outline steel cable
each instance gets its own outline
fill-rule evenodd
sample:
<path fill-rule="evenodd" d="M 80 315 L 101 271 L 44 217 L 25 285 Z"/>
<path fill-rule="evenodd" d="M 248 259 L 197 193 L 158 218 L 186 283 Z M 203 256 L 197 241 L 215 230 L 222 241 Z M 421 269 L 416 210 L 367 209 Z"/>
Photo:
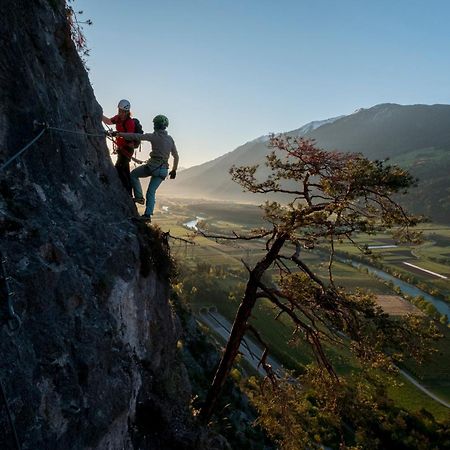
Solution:
<path fill-rule="evenodd" d="M 4 170 L 7 166 L 22 154 L 43 135 L 47 128 L 43 128 L 39 134 L 31 141 L 28 144 L 15 154 L 3 164 L 0 167 L 0 171 Z"/>

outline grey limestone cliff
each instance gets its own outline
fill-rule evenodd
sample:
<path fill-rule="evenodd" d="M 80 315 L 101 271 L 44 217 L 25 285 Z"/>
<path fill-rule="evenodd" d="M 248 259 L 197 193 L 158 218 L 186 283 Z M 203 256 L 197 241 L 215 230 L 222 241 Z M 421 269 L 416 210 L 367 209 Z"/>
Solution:
<path fill-rule="evenodd" d="M 4 278 L 0 284 L 0 377 L 13 418 L 19 442 L 23 450 L 75 449 L 194 448 L 196 437 L 188 422 L 189 382 L 177 355 L 177 326 L 168 301 L 170 260 L 160 234 L 132 221 L 136 213 L 133 203 L 122 187 L 110 159 L 102 132 L 100 107 L 96 101 L 86 73 L 72 42 L 63 0 L 3 0 L 0 18 L 0 165 L 37 135 L 33 120 L 45 121 L 53 127 L 89 134 L 93 136 L 49 130 L 25 153 L 0 173 L 0 241 L 2 253 L 7 259 L 4 265 L 14 297 L 9 297 Z M 9 423 L 5 402 L 0 397 L 0 449 L 15 448 L 12 428 Z M 23 322 L 19 330 L 11 331 L 8 327 L 8 300 Z"/>

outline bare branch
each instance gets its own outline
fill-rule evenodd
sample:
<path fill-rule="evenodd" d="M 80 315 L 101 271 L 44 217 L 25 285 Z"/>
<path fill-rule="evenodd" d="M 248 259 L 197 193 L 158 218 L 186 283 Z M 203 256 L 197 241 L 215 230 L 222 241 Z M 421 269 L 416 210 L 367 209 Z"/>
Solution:
<path fill-rule="evenodd" d="M 273 230 L 268 230 L 259 234 L 257 234 L 250 236 L 246 236 L 240 235 L 234 232 L 232 236 L 227 235 L 209 234 L 199 229 L 200 230 L 197 230 L 196 234 L 200 235 L 206 238 L 214 239 L 227 240 L 248 240 L 246 241 L 261 239 L 273 233 Z"/>
<path fill-rule="evenodd" d="M 280 272 L 292 273 L 291 272 L 291 271 L 287 265 L 278 257 L 275 263 L 280 270 Z"/>
<path fill-rule="evenodd" d="M 313 328 L 300 319 L 292 310 L 285 305 L 274 295 L 262 285 L 260 284 L 261 289 L 263 289 L 267 295 L 267 298 L 274 303 L 277 307 L 285 312 L 297 326 L 303 330 L 306 338 L 313 348 L 316 359 L 320 366 L 324 367 L 328 372 L 332 376 L 337 380 L 338 378 L 331 363 L 328 359 L 323 349 L 318 330 Z"/>
<path fill-rule="evenodd" d="M 298 258 L 294 254 L 292 257 L 288 258 L 285 257 L 281 255 L 280 254 L 279 258 L 284 259 L 289 259 L 296 263 L 297 266 L 304 272 L 314 281 L 324 289 L 326 289 L 326 287 L 324 283 L 313 273 L 305 263 Z"/>
<path fill-rule="evenodd" d="M 251 268 L 244 262 L 249 274 L 245 292 L 234 321 L 231 335 L 202 412 L 205 417 L 209 417 L 223 383 L 231 368 L 253 309 L 258 299 L 267 299 L 276 311 L 276 320 L 285 313 L 294 329 L 293 339 L 303 338 L 310 344 L 318 365 L 338 381 L 338 377 L 326 354 L 324 344 L 352 346 L 360 360 L 379 365 L 382 346 L 388 344 L 390 349 L 404 349 L 403 335 L 394 337 L 392 331 L 400 328 L 393 320 L 391 324 L 374 306 L 371 298 L 362 293 L 353 294 L 335 286 L 333 276 L 336 240 L 346 239 L 366 254 L 367 248 L 359 245 L 352 236 L 358 232 L 371 233 L 399 226 L 401 232 L 418 220 L 410 216 L 391 198 L 393 193 L 401 192 L 412 184 L 412 178 L 402 169 L 384 165 L 378 161 L 371 161 L 359 154 L 330 152 L 316 148 L 313 140 L 272 135 L 269 146 L 274 150 L 267 158 L 266 165 L 271 172 L 262 182 L 255 177 L 258 166 L 232 168 L 230 172 L 234 181 L 250 192 L 281 193 L 291 197 L 285 204 L 267 200 L 264 208 L 265 218 L 272 227 L 246 237 L 235 233 L 230 236 L 210 235 L 202 230 L 198 232 L 206 238 L 240 240 L 265 239 L 266 254 Z M 328 281 L 319 277 L 301 258 L 301 245 L 318 244 L 328 242 Z M 263 276 L 275 264 L 281 276 L 280 289 L 267 288 L 261 281 Z M 282 256 L 282 249 L 289 243 L 296 245 L 292 256 Z M 267 364 L 267 347 L 255 330 L 250 328 L 266 349 L 261 359 L 261 364 Z"/>
<path fill-rule="evenodd" d="M 258 332 L 252 325 L 248 324 L 247 329 L 252 332 L 252 333 L 260 344 L 263 346 L 263 354 L 260 359 L 258 366 L 262 366 L 266 373 L 268 377 L 272 382 L 272 383 L 276 383 L 276 375 L 272 368 L 272 366 L 267 362 L 268 352 L 269 347 L 262 338 Z"/>
<path fill-rule="evenodd" d="M 170 234 L 170 230 L 164 235 L 168 238 L 172 238 L 171 239 L 183 242 L 187 244 L 193 245 L 197 245 L 194 241 L 182 238 L 183 237 L 174 236 Z"/>

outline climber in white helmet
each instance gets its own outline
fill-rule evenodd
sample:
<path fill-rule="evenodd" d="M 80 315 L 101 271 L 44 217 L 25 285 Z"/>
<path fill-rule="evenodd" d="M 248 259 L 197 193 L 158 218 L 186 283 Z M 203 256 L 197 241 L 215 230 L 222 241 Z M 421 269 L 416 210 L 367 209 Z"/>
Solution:
<path fill-rule="evenodd" d="M 115 166 L 117 170 L 119 177 L 128 193 L 132 196 L 132 188 L 130 176 L 130 161 L 134 151 L 134 146 L 132 141 L 127 140 L 122 137 L 117 137 L 115 141 L 117 148 L 117 160 Z M 102 119 L 105 124 L 110 125 L 115 124 L 117 132 L 135 133 L 135 121 L 131 118 L 130 103 L 127 99 L 121 99 L 118 104 L 118 113 L 114 116 L 110 118 L 103 115 Z"/>

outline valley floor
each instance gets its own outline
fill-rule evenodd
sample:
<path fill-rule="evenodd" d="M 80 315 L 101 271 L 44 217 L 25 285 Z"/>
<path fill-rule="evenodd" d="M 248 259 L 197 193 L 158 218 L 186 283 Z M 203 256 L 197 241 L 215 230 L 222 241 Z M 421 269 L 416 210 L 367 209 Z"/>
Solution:
<path fill-rule="evenodd" d="M 227 321 L 232 321 L 238 305 L 239 294 L 245 280 L 242 260 L 251 264 L 264 254 L 263 242 L 257 241 L 218 241 L 199 236 L 194 239 L 195 245 L 171 239 L 171 251 L 178 261 L 182 272 L 180 281 L 190 286 L 212 283 L 210 288 L 197 289 L 195 295 L 189 294 L 193 310 L 212 326 L 213 318 L 205 318 L 205 312 L 212 308 Z M 434 276 L 431 272 L 450 278 L 450 255 L 447 250 L 450 239 L 450 227 L 428 224 L 423 227 L 425 242 L 418 246 L 397 246 L 388 235 L 371 236 L 370 240 L 359 238 L 359 244 L 369 246 L 390 273 L 406 279 L 413 276 L 415 284 L 438 296 L 444 301 L 450 298 L 450 280 Z M 237 205 L 183 200 L 161 199 L 153 223 L 174 236 L 189 240 L 193 233 L 187 226 L 200 225 L 207 228 L 209 233 L 245 233 L 251 229 L 263 226 L 260 208 L 250 205 Z M 441 329 L 445 337 L 438 344 L 438 352 L 423 366 L 405 362 L 404 370 L 421 386 L 422 390 L 407 381 L 400 386 L 389 389 L 391 395 L 399 405 L 413 411 L 425 408 L 434 414 L 436 418 L 448 418 L 448 403 L 450 399 L 450 329 L 442 324 Z M 412 313 L 422 314 L 399 290 L 366 272 L 339 261 L 336 265 L 336 281 L 349 289 L 363 288 L 373 291 L 378 297 L 380 305 L 390 314 L 399 315 Z M 289 369 L 294 369 L 311 361 L 312 357 L 308 349 L 287 345 L 291 329 L 283 322 L 273 325 L 272 311 L 262 303 L 254 318 L 263 335 L 273 346 L 273 356 Z M 303 256 L 310 266 L 321 276 L 326 277 L 327 264 L 320 252 L 312 250 L 304 250 Z M 353 370 L 352 366 L 343 354 L 334 349 L 329 349 L 338 369 L 343 373 Z M 342 245 L 338 250 L 352 257 L 358 257 L 358 251 L 349 245 Z M 442 405 L 423 392 L 425 390 L 442 400 Z M 425 270 L 419 270 L 402 262 L 407 262 Z M 274 267 L 272 274 L 276 276 L 277 271 Z"/>

